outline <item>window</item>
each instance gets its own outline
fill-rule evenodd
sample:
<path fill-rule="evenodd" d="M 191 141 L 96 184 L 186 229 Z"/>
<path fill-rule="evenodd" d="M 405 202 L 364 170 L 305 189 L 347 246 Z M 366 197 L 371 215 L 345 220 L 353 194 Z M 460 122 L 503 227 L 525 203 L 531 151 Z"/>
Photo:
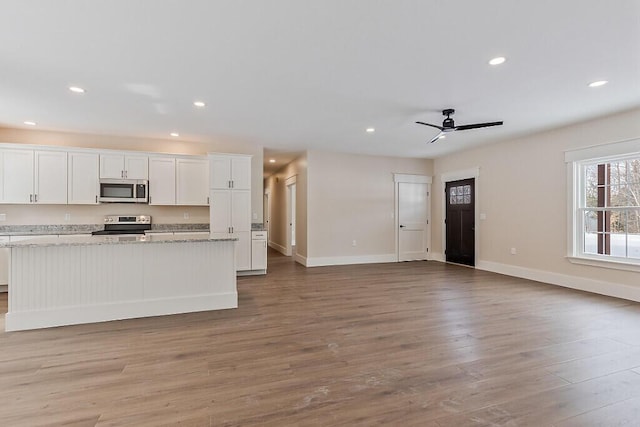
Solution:
<path fill-rule="evenodd" d="M 635 139 L 635 145 L 626 148 L 635 148 L 636 152 L 590 158 L 589 154 L 594 155 L 599 153 L 592 147 L 583 151 L 567 153 L 567 158 L 578 157 L 576 161 L 568 162 L 572 170 L 570 182 L 573 193 L 573 203 L 570 223 L 571 233 L 569 253 L 570 258 L 610 263 L 620 265 L 624 264 L 640 267 L 640 151 L 640 141 Z M 608 146 L 600 146 L 601 154 L 606 154 Z"/>

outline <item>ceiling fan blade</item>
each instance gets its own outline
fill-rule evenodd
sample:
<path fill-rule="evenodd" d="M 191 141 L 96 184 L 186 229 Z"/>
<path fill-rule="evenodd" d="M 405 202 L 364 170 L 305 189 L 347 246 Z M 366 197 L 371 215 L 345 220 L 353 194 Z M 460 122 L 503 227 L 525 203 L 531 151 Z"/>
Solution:
<path fill-rule="evenodd" d="M 444 134 L 445 133 L 441 131 L 441 132 L 436 135 L 430 142 L 431 143 L 433 143 L 441 138 Z"/>
<path fill-rule="evenodd" d="M 427 123 L 418 121 L 417 120 L 416 124 L 419 124 L 429 126 L 441 130 L 439 131 L 443 131 L 444 129 L 444 128 L 440 126 Z"/>
<path fill-rule="evenodd" d="M 492 122 L 473 124 L 456 126 L 455 129 L 457 131 L 462 130 L 466 130 L 480 128 L 495 126 L 503 125 L 503 121 L 500 121 L 496 122 Z"/>

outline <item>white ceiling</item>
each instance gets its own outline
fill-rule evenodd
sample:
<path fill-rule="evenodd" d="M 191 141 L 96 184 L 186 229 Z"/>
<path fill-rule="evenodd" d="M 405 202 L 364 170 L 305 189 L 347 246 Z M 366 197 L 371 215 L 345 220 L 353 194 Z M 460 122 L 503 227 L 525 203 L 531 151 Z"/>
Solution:
<path fill-rule="evenodd" d="M 227 140 L 249 142 L 264 146 L 268 156 L 313 149 L 397 156 L 436 157 L 475 145 L 539 131 L 634 107 L 640 106 L 640 2 L 636 0 L 481 0 L 323 0 L 311 1 L 289 0 L 120 0 L 102 1 L 70 0 L 0 0 L 0 127 L 25 127 L 24 120 L 33 120 L 42 129 L 170 139 L 169 132 L 178 131 L 181 139 L 195 141 Z M 456 124 L 504 120 L 504 126 L 456 133 L 434 144 L 426 144 L 438 131 L 414 124 L 415 120 L 442 123 L 441 109 L 456 108 Z M 507 63 L 493 68 L 486 62 L 494 56 L 507 56 Z M 605 79 L 611 83 L 599 89 L 587 88 L 589 82 Z M 78 96 L 67 89 L 71 84 L 83 87 L 87 92 Z M 193 100 L 204 100 L 208 107 L 199 110 L 192 105 Z M 375 127 L 375 133 L 365 133 L 366 127 Z"/>

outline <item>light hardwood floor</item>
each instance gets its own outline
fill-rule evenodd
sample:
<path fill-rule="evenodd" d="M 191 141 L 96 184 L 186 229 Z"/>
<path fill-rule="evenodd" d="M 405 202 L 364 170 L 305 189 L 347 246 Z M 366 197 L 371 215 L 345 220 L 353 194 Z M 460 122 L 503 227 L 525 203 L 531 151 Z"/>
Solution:
<path fill-rule="evenodd" d="M 0 426 L 74 425 L 187 426 L 495 426 L 640 426 L 640 304 L 435 262 L 305 268 L 271 252 L 268 276 L 239 278 L 239 309 L 0 334 Z M 6 294 L 0 298 L 0 310 L 6 311 Z"/>

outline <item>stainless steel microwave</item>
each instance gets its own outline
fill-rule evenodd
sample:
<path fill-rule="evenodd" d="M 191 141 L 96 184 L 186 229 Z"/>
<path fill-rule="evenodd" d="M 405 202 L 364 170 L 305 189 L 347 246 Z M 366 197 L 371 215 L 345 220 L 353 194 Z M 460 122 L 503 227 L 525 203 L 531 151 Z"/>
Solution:
<path fill-rule="evenodd" d="M 100 194 L 99 201 L 102 203 L 148 203 L 148 180 L 108 179 L 100 179 Z"/>

